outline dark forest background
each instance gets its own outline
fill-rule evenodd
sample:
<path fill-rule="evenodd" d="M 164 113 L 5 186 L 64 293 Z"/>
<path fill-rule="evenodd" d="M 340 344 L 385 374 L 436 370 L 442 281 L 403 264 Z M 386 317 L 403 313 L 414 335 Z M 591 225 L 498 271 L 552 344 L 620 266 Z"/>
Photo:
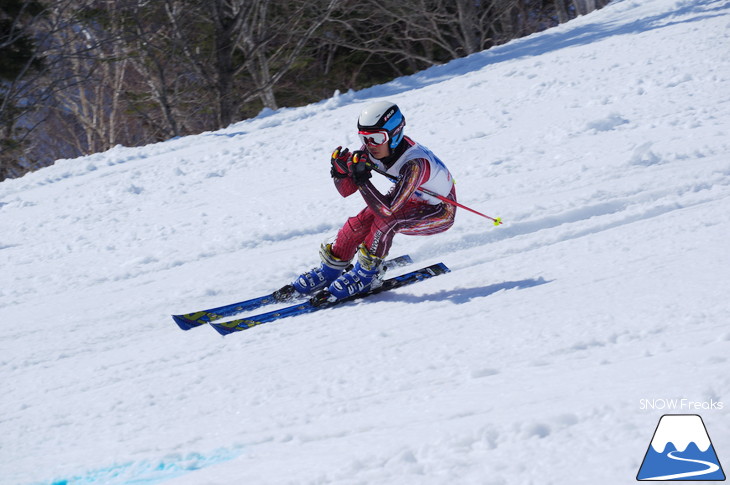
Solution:
<path fill-rule="evenodd" d="M 273 109 L 303 105 L 330 97 L 335 90 L 360 89 L 459 58 L 556 25 L 606 5 L 608 0 L 52 0 L 0 0 L 0 181 L 52 164 L 56 160 L 100 152 L 116 145 L 135 146 L 221 128 L 259 113 L 264 107 Z"/>

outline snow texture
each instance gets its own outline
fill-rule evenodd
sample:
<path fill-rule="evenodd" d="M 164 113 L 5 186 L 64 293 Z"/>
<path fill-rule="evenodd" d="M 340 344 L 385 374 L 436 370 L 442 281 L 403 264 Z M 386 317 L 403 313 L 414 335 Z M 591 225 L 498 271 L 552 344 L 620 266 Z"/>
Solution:
<path fill-rule="evenodd" d="M 225 129 L 136 148 L 116 147 L 104 153 L 69 160 L 0 185 L 0 483 L 21 485 L 132 484 L 602 484 L 633 483 L 659 417 L 668 412 L 701 414 L 721 462 L 730 463 L 730 242 L 730 4 L 725 0 L 622 0 L 557 28 L 377 87 L 345 93 L 306 107 L 269 111 Z M 461 203 L 505 221 L 500 228 L 462 209 L 451 231 L 431 237 L 397 236 L 390 255 L 410 253 L 418 266 L 444 261 L 452 273 L 350 305 L 261 326 L 224 338 L 206 326 L 183 333 L 168 316 L 222 305 L 277 288 L 318 262 L 318 246 L 364 205 L 360 197 L 340 198 L 329 179 L 329 156 L 335 145 L 357 148 L 356 117 L 366 103 L 381 99 L 396 100 L 408 118 L 407 133 L 434 151 L 453 170 Z M 641 404 L 656 398 L 701 404 L 699 409 L 659 409 Z"/>

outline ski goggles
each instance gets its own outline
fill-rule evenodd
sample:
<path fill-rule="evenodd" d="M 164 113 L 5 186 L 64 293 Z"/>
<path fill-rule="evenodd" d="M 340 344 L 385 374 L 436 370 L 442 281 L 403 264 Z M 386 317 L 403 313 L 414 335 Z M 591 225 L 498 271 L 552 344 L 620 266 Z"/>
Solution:
<path fill-rule="evenodd" d="M 383 130 L 384 131 L 359 131 L 358 134 L 363 144 L 373 147 L 380 146 L 388 142 L 390 137 L 387 131 Z"/>

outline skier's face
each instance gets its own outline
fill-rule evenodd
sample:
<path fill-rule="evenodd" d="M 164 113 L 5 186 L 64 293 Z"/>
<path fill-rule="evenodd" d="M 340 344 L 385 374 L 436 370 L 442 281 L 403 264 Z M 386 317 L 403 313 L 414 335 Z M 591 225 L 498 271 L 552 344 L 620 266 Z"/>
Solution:
<path fill-rule="evenodd" d="M 367 150 L 374 158 L 379 160 L 385 158 L 389 155 L 390 150 L 389 149 L 389 143 L 382 143 L 384 144 L 374 146 L 366 145 Z"/>

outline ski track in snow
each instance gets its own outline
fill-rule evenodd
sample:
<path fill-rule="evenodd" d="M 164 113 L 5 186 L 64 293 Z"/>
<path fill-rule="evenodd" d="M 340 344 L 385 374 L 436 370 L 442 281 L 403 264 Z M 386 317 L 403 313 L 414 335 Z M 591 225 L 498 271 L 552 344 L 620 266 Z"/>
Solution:
<path fill-rule="evenodd" d="M 0 185 L 0 380 L 0 483 L 24 485 L 133 484 L 357 484 L 612 484 L 633 481 L 660 411 L 639 409 L 641 398 L 685 397 L 695 401 L 728 401 L 730 340 L 730 252 L 730 3 L 719 0 L 623 0 L 560 27 L 381 86 L 345 93 L 303 108 L 270 111 L 222 130 L 137 148 L 122 148 L 58 164 Z M 430 238 L 398 236 L 390 255 L 410 253 L 420 266 L 443 260 L 453 272 L 351 305 L 257 327 L 223 339 L 209 327 L 180 332 L 168 315 L 217 306 L 277 288 L 317 262 L 317 246 L 363 205 L 359 198 L 339 199 L 329 180 L 327 160 L 333 146 L 357 144 L 353 123 L 365 102 L 382 98 L 397 100 L 408 120 L 407 133 L 443 158 L 456 177 L 459 201 L 505 221 L 500 228 L 462 210 L 452 230 Z M 702 411 L 721 461 L 730 448 L 730 424 L 724 411 Z"/>

